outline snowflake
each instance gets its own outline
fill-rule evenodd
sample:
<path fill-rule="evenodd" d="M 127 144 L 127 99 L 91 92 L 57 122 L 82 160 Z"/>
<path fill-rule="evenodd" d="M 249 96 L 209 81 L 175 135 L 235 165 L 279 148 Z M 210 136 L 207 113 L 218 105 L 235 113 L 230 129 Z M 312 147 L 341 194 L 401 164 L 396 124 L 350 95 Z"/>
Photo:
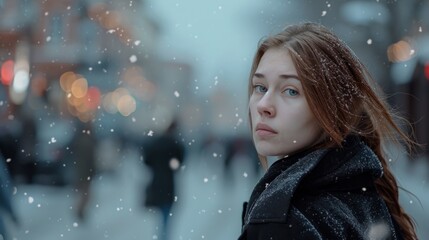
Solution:
<path fill-rule="evenodd" d="M 135 55 L 131 55 L 129 59 L 131 63 L 135 63 L 137 61 L 137 57 Z"/>

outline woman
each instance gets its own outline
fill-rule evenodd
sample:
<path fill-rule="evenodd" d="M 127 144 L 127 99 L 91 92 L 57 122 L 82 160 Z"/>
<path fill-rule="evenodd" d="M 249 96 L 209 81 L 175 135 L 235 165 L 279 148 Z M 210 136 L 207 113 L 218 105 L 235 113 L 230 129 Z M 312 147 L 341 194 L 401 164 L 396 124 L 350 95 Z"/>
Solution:
<path fill-rule="evenodd" d="M 400 206 L 398 200 L 398 186 L 388 166 L 382 142 L 400 137 L 409 143 L 413 143 L 400 129 L 395 123 L 386 105 L 374 90 L 375 85 L 365 68 L 349 48 L 331 32 L 321 25 L 310 23 L 290 26 L 281 32 L 264 40 L 260 44 L 255 56 L 249 80 L 249 114 L 254 143 L 263 165 L 267 169 L 267 156 L 275 156 L 278 160 L 273 163 L 255 187 L 248 203 L 244 204 L 242 233 L 240 239 L 416 239 L 413 222 Z"/>

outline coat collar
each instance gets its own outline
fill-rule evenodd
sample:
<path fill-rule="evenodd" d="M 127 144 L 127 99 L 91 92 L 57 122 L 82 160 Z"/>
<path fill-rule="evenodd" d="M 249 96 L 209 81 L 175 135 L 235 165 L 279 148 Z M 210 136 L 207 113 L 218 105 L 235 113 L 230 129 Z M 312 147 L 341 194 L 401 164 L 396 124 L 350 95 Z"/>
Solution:
<path fill-rule="evenodd" d="M 372 183 L 374 178 L 381 177 L 382 173 L 382 168 L 380 163 L 376 156 L 369 147 L 364 144 L 358 137 L 351 136 L 347 138 L 341 148 L 320 149 L 313 151 L 305 151 L 277 161 L 268 170 L 255 187 L 250 198 L 244 221 L 245 225 L 249 223 L 262 223 L 267 221 L 274 222 L 284 222 L 287 217 L 287 213 L 293 196 L 298 194 L 305 193 L 315 194 L 315 192 L 332 191 L 350 191 L 356 188 L 362 188 L 362 184 L 367 185 L 370 189 L 373 185 Z"/>

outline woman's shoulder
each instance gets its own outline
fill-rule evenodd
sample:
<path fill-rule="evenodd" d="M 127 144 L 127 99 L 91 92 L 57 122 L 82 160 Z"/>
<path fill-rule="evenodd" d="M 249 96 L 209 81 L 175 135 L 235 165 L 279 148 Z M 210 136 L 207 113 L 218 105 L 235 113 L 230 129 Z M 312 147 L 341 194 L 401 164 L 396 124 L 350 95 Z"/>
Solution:
<path fill-rule="evenodd" d="M 371 234 L 377 229 L 383 228 L 387 237 L 381 239 L 391 239 L 391 236 L 394 231 L 394 226 L 392 222 L 391 217 L 386 205 L 375 191 L 366 191 L 362 190 L 361 192 L 328 192 L 317 195 L 309 195 L 298 197 L 294 199 L 293 206 L 306 219 L 313 224 L 315 228 L 319 231 L 321 235 L 325 237 L 334 236 L 338 237 L 343 236 L 370 239 Z M 292 214 L 289 221 L 294 221 Z"/>

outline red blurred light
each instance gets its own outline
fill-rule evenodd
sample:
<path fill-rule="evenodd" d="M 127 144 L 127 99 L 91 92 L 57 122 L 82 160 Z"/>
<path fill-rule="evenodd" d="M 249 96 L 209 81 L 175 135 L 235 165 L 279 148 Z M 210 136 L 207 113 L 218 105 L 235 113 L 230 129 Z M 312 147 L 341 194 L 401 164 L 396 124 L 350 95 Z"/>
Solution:
<path fill-rule="evenodd" d="M 7 60 L 2 64 L 0 74 L 1 72 L 1 81 L 3 84 L 8 86 L 11 85 L 14 75 L 14 61 L 10 60 Z"/>
<path fill-rule="evenodd" d="M 99 106 L 100 102 L 101 96 L 100 90 L 96 87 L 90 87 L 87 92 L 87 103 L 90 109 L 95 109 Z"/>
<path fill-rule="evenodd" d="M 427 80 L 429 80 L 429 62 L 426 62 L 425 66 L 424 67 L 424 73 Z"/>

